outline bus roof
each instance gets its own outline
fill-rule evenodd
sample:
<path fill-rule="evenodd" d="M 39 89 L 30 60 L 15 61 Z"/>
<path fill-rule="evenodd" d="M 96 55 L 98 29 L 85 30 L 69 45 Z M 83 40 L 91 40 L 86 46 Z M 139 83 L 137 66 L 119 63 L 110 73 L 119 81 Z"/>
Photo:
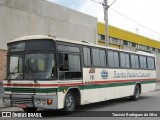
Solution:
<path fill-rule="evenodd" d="M 15 42 L 28 40 L 39 39 L 53 39 L 53 37 L 51 37 L 43 35 L 29 35 L 31 36 L 26 36 L 17 38 L 12 40 L 7 43 L 10 43 Z"/>
<path fill-rule="evenodd" d="M 39 39 L 37 40 L 44 39 L 49 39 L 55 41 L 59 41 L 64 42 L 77 44 L 89 46 L 101 48 L 106 48 L 111 50 L 115 50 L 119 51 L 132 53 L 137 54 L 145 55 L 155 57 L 155 56 L 154 54 L 141 51 L 133 52 L 133 51 L 118 49 L 115 48 L 102 46 L 98 45 L 85 41 L 80 41 L 70 40 L 62 38 L 57 38 L 54 36 L 52 36 L 48 35 L 50 36 L 40 35 L 32 35 L 28 36 L 20 37 L 10 41 L 11 42 L 7 42 L 9 43 L 21 41 L 30 40 L 34 40 Z"/>

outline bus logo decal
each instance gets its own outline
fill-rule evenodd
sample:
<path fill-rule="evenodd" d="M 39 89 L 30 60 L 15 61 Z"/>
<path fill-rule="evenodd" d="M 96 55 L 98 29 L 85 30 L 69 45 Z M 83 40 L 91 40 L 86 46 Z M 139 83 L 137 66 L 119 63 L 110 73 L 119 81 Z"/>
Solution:
<path fill-rule="evenodd" d="M 95 68 L 90 68 L 89 73 L 95 73 Z"/>
<path fill-rule="evenodd" d="M 107 79 L 108 77 L 108 71 L 106 70 L 102 70 L 101 75 L 102 79 Z"/>

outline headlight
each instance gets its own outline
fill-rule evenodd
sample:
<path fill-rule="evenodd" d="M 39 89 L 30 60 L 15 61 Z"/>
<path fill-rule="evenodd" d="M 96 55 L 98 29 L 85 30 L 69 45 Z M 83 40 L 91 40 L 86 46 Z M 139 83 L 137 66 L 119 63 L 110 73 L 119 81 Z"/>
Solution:
<path fill-rule="evenodd" d="M 10 98 L 3 98 L 3 101 L 6 103 L 10 103 L 11 102 Z"/>
<path fill-rule="evenodd" d="M 36 101 L 36 104 L 41 104 L 41 100 L 39 99 L 34 100 Z"/>
<path fill-rule="evenodd" d="M 48 105 L 48 103 L 47 99 L 35 99 L 35 104 L 40 105 Z"/>
<path fill-rule="evenodd" d="M 11 101 L 9 98 L 8 100 L 9 104 Z"/>
<path fill-rule="evenodd" d="M 44 99 L 41 100 L 42 105 L 45 105 L 46 104 L 46 100 Z"/>
<path fill-rule="evenodd" d="M 6 102 L 7 102 L 7 98 L 3 98 L 3 101 Z"/>

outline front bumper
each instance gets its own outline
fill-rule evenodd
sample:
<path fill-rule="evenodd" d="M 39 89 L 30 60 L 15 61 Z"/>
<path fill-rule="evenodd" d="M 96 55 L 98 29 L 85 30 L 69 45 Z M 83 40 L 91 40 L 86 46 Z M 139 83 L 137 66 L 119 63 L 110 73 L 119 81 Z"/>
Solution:
<path fill-rule="evenodd" d="M 3 104 L 6 106 L 12 106 L 19 107 L 21 105 L 25 105 L 27 107 L 45 108 L 46 109 L 57 109 L 58 107 L 58 96 L 56 95 L 3 95 Z M 50 105 L 47 104 L 47 100 L 49 99 L 52 100 L 52 104 Z M 35 102 L 38 100 L 40 101 L 44 101 L 43 103 L 39 103 Z"/>

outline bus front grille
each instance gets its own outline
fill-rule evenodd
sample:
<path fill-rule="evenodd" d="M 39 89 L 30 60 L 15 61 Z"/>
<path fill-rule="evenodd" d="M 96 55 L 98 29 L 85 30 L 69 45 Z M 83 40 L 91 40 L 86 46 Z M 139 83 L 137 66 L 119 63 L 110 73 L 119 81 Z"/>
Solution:
<path fill-rule="evenodd" d="M 35 92 L 34 88 L 12 88 L 12 93 L 29 93 L 33 94 Z"/>
<path fill-rule="evenodd" d="M 27 98 L 23 97 L 25 98 L 19 97 L 12 97 L 12 103 L 13 105 L 24 104 L 30 104 L 30 106 L 33 102 L 32 103 L 32 98 Z"/>

